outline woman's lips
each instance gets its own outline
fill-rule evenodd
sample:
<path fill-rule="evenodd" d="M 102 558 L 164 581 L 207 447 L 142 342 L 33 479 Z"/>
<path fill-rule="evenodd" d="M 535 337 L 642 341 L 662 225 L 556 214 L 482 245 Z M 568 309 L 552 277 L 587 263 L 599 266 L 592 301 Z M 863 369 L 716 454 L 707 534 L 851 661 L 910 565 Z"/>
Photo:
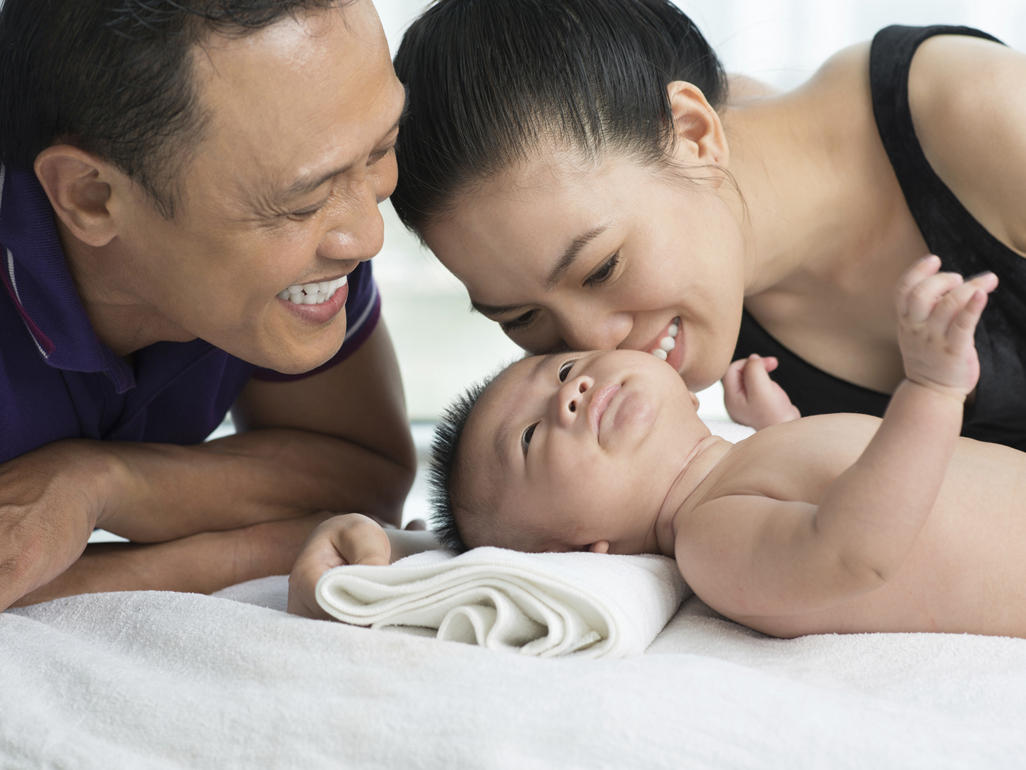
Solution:
<path fill-rule="evenodd" d="M 621 384 L 612 384 L 603 387 L 594 394 L 589 403 L 588 410 L 588 418 L 589 424 L 597 439 L 600 440 L 600 431 L 602 418 L 614 397 L 621 389 Z"/>
<path fill-rule="evenodd" d="M 675 317 L 662 331 L 658 337 L 645 348 L 646 351 L 671 365 L 679 373 L 683 360 L 684 349 L 683 342 L 683 331 L 680 317 Z"/>

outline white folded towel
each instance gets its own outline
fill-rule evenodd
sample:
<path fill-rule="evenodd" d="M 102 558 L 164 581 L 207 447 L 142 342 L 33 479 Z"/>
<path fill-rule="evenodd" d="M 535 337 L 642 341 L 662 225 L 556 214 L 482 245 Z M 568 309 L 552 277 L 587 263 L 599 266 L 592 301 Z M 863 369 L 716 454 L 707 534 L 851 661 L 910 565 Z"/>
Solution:
<path fill-rule="evenodd" d="M 676 611 L 688 593 L 673 559 L 657 555 L 614 555 L 577 552 L 532 554 L 485 546 L 454 557 L 440 549 L 416 554 L 388 566 L 351 565 L 331 569 L 320 578 L 316 591 L 317 602 L 330 615 L 346 623 L 377 628 L 398 627 L 411 631 L 436 630 L 437 638 L 544 657 L 574 654 L 581 657 L 619 657 L 642 653 Z"/>

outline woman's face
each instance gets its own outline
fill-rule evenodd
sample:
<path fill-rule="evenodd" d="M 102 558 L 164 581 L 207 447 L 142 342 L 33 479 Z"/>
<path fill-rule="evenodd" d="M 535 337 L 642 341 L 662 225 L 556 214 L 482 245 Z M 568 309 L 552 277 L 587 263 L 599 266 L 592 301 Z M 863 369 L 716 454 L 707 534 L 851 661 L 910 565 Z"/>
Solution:
<path fill-rule="evenodd" d="M 422 229 L 427 245 L 466 286 L 475 309 L 499 323 L 511 340 L 532 353 L 582 349 L 632 349 L 651 352 L 672 365 L 696 391 L 720 379 L 731 359 L 740 323 L 745 276 L 744 253 L 736 195 L 718 169 L 706 167 L 691 170 L 657 169 L 613 153 L 596 163 L 564 150 L 538 150 L 532 158 L 463 191 L 454 202 L 452 212 Z"/>

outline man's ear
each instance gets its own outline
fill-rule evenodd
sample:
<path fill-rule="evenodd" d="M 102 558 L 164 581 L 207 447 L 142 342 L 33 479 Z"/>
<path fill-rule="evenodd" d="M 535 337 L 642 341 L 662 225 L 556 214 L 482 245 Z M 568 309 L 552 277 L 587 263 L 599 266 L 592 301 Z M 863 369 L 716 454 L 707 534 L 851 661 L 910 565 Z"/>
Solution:
<path fill-rule="evenodd" d="M 609 553 L 610 543 L 604 540 L 591 544 L 588 548 L 589 551 L 595 553 Z"/>
<path fill-rule="evenodd" d="M 684 81 L 673 81 L 666 86 L 674 127 L 675 141 L 674 158 L 688 164 L 726 167 L 729 160 L 729 149 L 722 123 L 718 114 L 709 104 L 701 90 L 692 84 Z"/>
<path fill-rule="evenodd" d="M 111 165 L 78 148 L 67 145 L 54 145 L 45 149 L 37 156 L 34 166 L 36 174 L 57 216 L 75 238 L 93 247 L 104 247 L 116 236 L 117 229 L 109 208 L 115 172 Z"/>

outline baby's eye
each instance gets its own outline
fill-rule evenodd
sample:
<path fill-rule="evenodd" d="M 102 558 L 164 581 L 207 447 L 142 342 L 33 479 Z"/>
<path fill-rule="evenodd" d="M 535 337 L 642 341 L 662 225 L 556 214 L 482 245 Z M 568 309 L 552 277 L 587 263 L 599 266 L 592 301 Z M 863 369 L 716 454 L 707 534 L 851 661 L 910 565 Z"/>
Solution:
<path fill-rule="evenodd" d="M 573 366 L 576 362 L 575 360 L 571 360 L 562 364 L 559 369 L 558 376 L 560 382 L 565 382 L 567 379 L 571 371 Z"/>
<path fill-rule="evenodd" d="M 530 443 L 538 423 L 535 423 L 526 428 L 521 437 L 521 446 L 525 457 Z"/>

